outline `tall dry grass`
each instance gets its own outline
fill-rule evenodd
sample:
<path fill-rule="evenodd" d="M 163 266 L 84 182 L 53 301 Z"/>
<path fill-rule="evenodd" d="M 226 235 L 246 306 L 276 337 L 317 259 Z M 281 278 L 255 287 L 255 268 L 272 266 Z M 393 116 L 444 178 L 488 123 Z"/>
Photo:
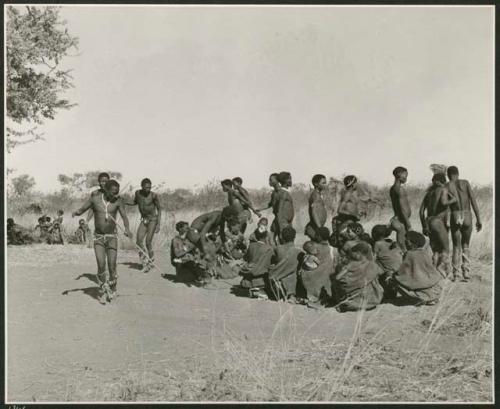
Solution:
<path fill-rule="evenodd" d="M 310 314 L 308 323 L 304 325 L 296 314 L 298 307 L 278 301 L 274 303 L 278 313 L 274 327 L 269 332 L 253 331 L 250 340 L 245 334 L 231 328 L 231 324 L 211 322 L 212 332 L 222 336 L 223 346 L 212 343 L 211 366 L 203 366 L 194 355 L 189 368 L 182 372 L 173 371 L 167 360 L 152 356 L 143 356 L 115 374 L 113 382 L 81 370 L 67 378 L 65 401 L 144 401 L 167 402 L 186 401 L 279 402 L 491 402 L 493 398 L 491 324 L 491 303 L 483 297 L 484 288 L 475 287 L 465 295 L 457 284 L 448 283 L 442 292 L 440 302 L 436 307 L 402 308 L 388 317 L 380 306 L 376 311 L 350 313 L 349 318 L 355 324 L 349 326 L 350 332 L 339 328 L 334 316 L 338 313 L 329 309 Z M 314 331 L 317 327 L 331 327 L 330 334 L 343 333 L 342 336 L 323 337 Z M 59 397 L 61 391 L 53 391 Z"/>

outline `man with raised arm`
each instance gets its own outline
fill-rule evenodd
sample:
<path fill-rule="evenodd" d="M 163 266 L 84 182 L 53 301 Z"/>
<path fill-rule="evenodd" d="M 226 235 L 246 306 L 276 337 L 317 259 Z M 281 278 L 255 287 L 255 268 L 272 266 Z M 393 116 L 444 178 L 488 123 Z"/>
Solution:
<path fill-rule="evenodd" d="M 117 275 L 116 266 L 118 245 L 116 223 L 116 217 L 118 212 L 123 220 L 125 231 L 125 235 L 130 238 L 133 238 L 129 228 L 129 221 L 125 212 L 123 201 L 119 196 L 120 184 L 114 180 L 108 180 L 105 185 L 103 193 L 98 194 L 94 194 L 77 210 L 72 213 L 72 217 L 79 216 L 89 209 L 93 210 L 95 227 L 94 232 L 94 248 L 98 269 L 97 278 L 100 286 L 99 301 L 103 304 L 112 300 L 116 294 L 117 280 Z M 110 273 L 106 274 L 106 262 Z"/>
<path fill-rule="evenodd" d="M 99 189 L 97 189 L 91 192 L 91 197 L 95 195 L 99 195 L 103 193 L 104 193 L 104 189 L 106 184 L 110 179 L 110 175 L 106 172 L 101 172 L 98 176 L 98 181 Z M 93 217 L 93 211 L 90 209 L 87 214 L 86 221 L 88 224 L 90 221 Z"/>

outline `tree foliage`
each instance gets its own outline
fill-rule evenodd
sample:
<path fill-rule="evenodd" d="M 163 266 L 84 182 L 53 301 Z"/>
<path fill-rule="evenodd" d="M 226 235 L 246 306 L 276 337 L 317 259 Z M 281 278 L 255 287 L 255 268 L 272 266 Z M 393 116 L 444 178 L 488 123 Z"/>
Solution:
<path fill-rule="evenodd" d="M 28 143 L 39 139 L 43 136 L 37 131 L 37 127 L 47 119 L 54 119 L 56 113 L 62 109 L 69 109 L 75 105 L 62 97 L 65 91 L 72 87 L 72 81 L 71 70 L 60 68 L 61 61 L 70 54 L 71 49 L 77 50 L 78 39 L 67 32 L 66 22 L 60 19 L 58 7 L 39 7 L 27 6 L 23 8 L 8 6 L 7 11 L 6 38 L 6 105 L 8 125 L 6 139 L 8 152 L 18 145 Z"/>
<path fill-rule="evenodd" d="M 35 179 L 27 174 L 23 174 L 14 178 L 13 178 L 11 183 L 12 187 L 12 191 L 14 195 L 18 197 L 22 197 L 28 195 L 32 190 L 36 184 Z"/>
<path fill-rule="evenodd" d="M 98 176 L 101 171 L 89 171 L 85 173 L 75 173 L 71 176 L 63 174 L 58 174 L 58 180 L 62 187 L 72 193 L 86 193 L 89 189 L 98 185 Z M 108 171 L 108 173 L 112 179 L 121 180 L 122 176 L 121 172 L 112 171 Z"/>

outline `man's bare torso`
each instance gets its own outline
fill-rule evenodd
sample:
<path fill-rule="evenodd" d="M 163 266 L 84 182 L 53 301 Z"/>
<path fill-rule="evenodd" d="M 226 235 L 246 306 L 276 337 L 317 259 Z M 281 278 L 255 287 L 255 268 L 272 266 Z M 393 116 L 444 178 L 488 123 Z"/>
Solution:
<path fill-rule="evenodd" d="M 95 194 L 91 196 L 91 206 L 94 216 L 95 233 L 100 234 L 116 234 L 116 226 L 115 222 L 117 215 L 117 213 L 122 203 L 121 197 L 117 199 L 113 202 L 109 202 L 105 199 L 103 194 Z"/>
<path fill-rule="evenodd" d="M 152 218 L 157 217 L 157 210 L 155 202 L 156 196 L 155 192 L 149 192 L 149 194 L 145 195 L 140 191 L 136 191 L 135 196 L 135 200 L 138 206 L 140 213 L 143 218 Z"/>
<path fill-rule="evenodd" d="M 397 186 L 395 183 L 390 190 L 390 195 L 391 201 L 395 216 L 401 221 L 403 221 L 405 215 L 409 219 L 411 216 L 411 209 L 410 207 L 407 193 L 405 189 L 402 185 Z"/>

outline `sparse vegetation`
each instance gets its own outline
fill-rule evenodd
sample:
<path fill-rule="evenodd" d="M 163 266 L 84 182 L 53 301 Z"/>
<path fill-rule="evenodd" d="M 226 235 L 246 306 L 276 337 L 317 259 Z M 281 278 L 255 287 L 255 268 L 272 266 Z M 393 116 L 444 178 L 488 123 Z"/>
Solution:
<path fill-rule="evenodd" d="M 136 362 L 127 356 L 127 364 L 115 370 L 97 370 L 74 363 L 61 372 L 65 380 L 46 387 L 46 393 L 36 396 L 34 400 L 91 401 L 226 401 L 248 402 L 271 401 L 336 401 L 487 402 L 492 400 L 492 321 L 491 317 L 492 209 L 492 187 L 475 187 L 483 220 L 483 232 L 472 234 L 473 280 L 469 284 L 448 283 L 443 292 L 440 303 L 433 307 L 401 307 L 383 305 L 370 312 L 340 314 L 330 308 L 317 312 L 304 311 L 314 315 L 306 326 L 301 321 L 304 307 L 274 302 L 277 318 L 273 330 L 246 335 L 229 323 L 204 321 L 210 333 L 221 342 L 211 341 L 209 357 L 187 357 L 184 371 L 159 356 L 143 355 Z M 176 222 L 180 220 L 190 221 L 201 212 L 222 207 L 226 200 L 215 180 L 195 192 L 187 190 L 163 191 L 160 197 L 166 209 L 160 234 L 154 239 L 157 251 L 166 255 Z M 45 213 L 53 214 L 58 207 L 64 209 L 66 230 L 76 229 L 77 220 L 69 217 L 70 210 L 76 207 L 81 199 L 62 192 L 48 195 L 34 194 L 29 199 L 8 197 L 8 215 L 24 226 L 33 226 L 37 216 L 26 209 L 32 203 L 39 203 Z M 76 245 L 51 249 L 52 258 L 41 255 L 39 259 L 32 253 L 24 252 L 26 259 L 8 260 L 11 268 L 20 265 L 38 267 L 64 262 L 70 252 L 72 262 L 79 263 L 91 257 L 91 249 L 82 249 Z M 385 188 L 370 187 L 380 203 L 370 208 L 363 223 L 368 230 L 376 223 L 388 221 L 392 214 Z M 301 234 L 307 220 L 306 202 L 309 192 L 307 186 L 297 186 L 293 192 L 297 210 L 295 225 Z M 411 192 L 414 226 L 419 226 L 416 212 L 425 187 L 412 187 Z M 269 199 L 269 188 L 252 191 L 252 199 L 260 206 Z M 131 228 L 136 230 L 139 219 L 136 208 L 130 212 Z M 122 236 L 120 241 L 122 249 L 136 249 L 131 242 Z M 330 203 L 334 203 L 335 191 L 331 189 Z M 132 190 L 127 188 L 124 194 L 130 194 Z M 305 238 L 299 234 L 298 242 Z"/>

